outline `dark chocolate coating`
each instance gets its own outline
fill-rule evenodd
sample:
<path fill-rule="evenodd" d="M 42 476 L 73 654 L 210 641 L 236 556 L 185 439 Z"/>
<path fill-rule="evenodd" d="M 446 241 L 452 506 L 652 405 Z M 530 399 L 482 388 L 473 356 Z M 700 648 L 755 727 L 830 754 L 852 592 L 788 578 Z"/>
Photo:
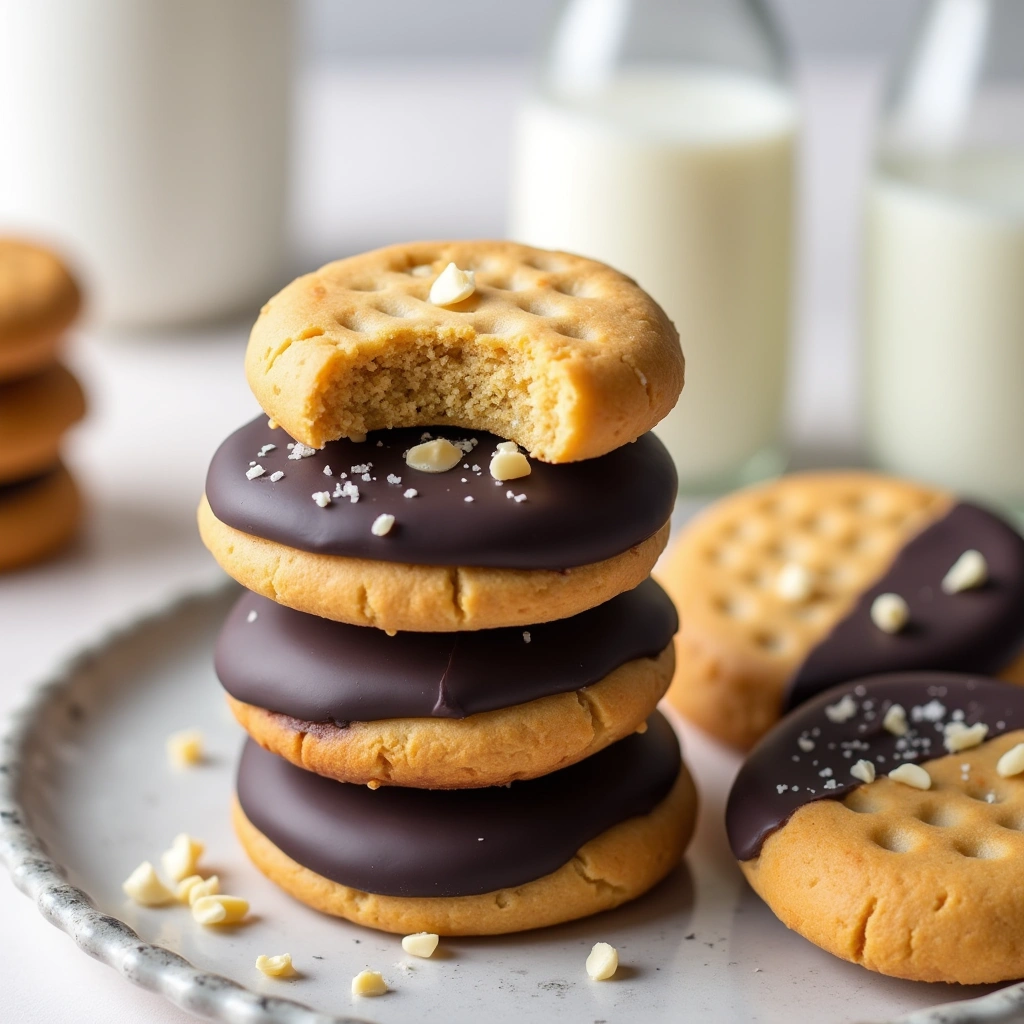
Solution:
<path fill-rule="evenodd" d="M 587 842 L 624 820 L 649 813 L 665 798 L 679 774 L 680 754 L 676 737 L 666 720 L 655 712 L 644 735 L 634 734 L 581 762 L 541 778 L 488 789 L 437 791 L 384 787 L 377 790 L 338 782 L 299 769 L 248 740 L 238 772 L 238 799 L 249 821 L 285 854 L 323 877 L 366 892 L 403 897 L 442 897 L 475 895 L 532 882 L 562 867 Z"/>
<path fill-rule="evenodd" d="M 804 703 L 764 736 L 747 758 L 733 784 L 726 806 L 726 827 L 732 851 L 739 861 L 757 857 L 766 838 L 783 826 L 799 807 L 820 799 L 842 799 L 862 784 L 849 771 L 860 758 L 873 761 L 878 775 L 886 774 L 906 761 L 922 762 L 947 756 L 940 724 L 951 722 L 954 711 L 962 711 L 965 725 L 984 722 L 989 728 L 986 740 L 1024 727 L 1024 687 L 980 677 L 948 673 L 912 672 L 876 677 L 836 687 Z M 900 738 L 883 729 L 884 714 L 893 703 L 903 706 L 912 732 L 904 752 Z M 845 722 L 832 722 L 824 709 L 835 705 L 847 694 L 857 703 L 857 713 Z M 926 717 L 915 723 L 913 710 L 936 700 L 945 708 L 938 726 Z M 801 750 L 799 738 L 815 743 L 812 751 Z M 957 754 L 966 764 L 972 760 L 970 748 Z M 824 788 L 831 779 L 837 783 L 833 789 Z"/>
<path fill-rule="evenodd" d="M 372 432 L 364 443 L 335 440 L 308 458 L 290 461 L 284 429 L 270 429 L 262 415 L 228 437 L 214 455 L 207 474 L 206 494 L 215 517 L 238 530 L 308 552 L 414 564 L 525 569 L 564 569 L 608 559 L 651 537 L 670 519 L 678 483 L 674 466 L 663 444 L 652 433 L 596 459 L 557 465 L 531 460 L 531 475 L 497 485 L 488 472 L 491 455 L 501 439 L 487 433 L 448 427 L 428 428 L 432 437 L 453 440 L 476 438 L 479 444 L 452 470 L 436 474 L 415 471 L 405 464 L 404 452 L 421 442 L 422 428 L 407 428 Z M 312 493 L 335 490 L 343 471 L 360 490 L 358 503 L 339 497 L 323 509 L 312 500 Z M 383 538 L 371 534 L 371 525 L 382 512 L 395 515 L 395 525 Z M 250 481 L 245 475 L 254 460 L 264 467 L 266 475 Z M 370 482 L 350 467 L 370 463 Z M 257 454 L 267 442 L 278 447 L 264 457 Z M 505 496 L 508 491 L 527 496 L 521 503 Z M 286 475 L 275 483 L 268 476 L 279 469 Z M 407 488 L 418 490 L 415 499 L 402 497 Z M 388 484 L 388 474 L 401 477 L 401 484 Z M 324 476 L 323 467 L 330 466 L 334 475 Z"/>
<path fill-rule="evenodd" d="M 961 502 L 907 543 L 882 578 L 860 596 L 850 613 L 811 651 L 790 682 L 785 702 L 787 711 L 815 694 L 849 680 L 886 672 L 929 670 L 995 675 L 1007 666 L 1024 645 L 1024 539 L 1006 522 L 976 505 Z M 947 596 L 940 583 L 951 566 L 968 549 L 978 549 L 988 562 L 989 579 L 982 587 Z M 875 597 L 888 591 L 904 597 L 910 609 L 909 625 L 897 634 L 884 633 L 871 621 L 870 610 Z"/>
<path fill-rule="evenodd" d="M 297 612 L 255 594 L 244 593 L 229 615 L 216 645 L 215 668 L 224 688 L 238 700 L 306 722 L 341 723 L 403 717 L 460 718 L 595 684 L 628 660 L 657 657 L 671 641 L 678 624 L 673 602 L 652 579 L 634 589 L 573 617 L 533 626 L 458 633 L 401 633 L 390 638 L 383 631 L 344 624 Z"/>

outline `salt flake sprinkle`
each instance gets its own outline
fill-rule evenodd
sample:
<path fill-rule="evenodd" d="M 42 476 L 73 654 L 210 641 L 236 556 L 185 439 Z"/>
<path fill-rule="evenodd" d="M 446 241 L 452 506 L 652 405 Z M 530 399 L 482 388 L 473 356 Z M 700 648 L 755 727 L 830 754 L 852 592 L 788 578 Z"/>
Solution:
<path fill-rule="evenodd" d="M 320 491 L 312 494 L 312 498 L 320 508 L 324 508 L 331 504 L 331 494 L 327 491 Z"/>
<path fill-rule="evenodd" d="M 309 457 L 316 454 L 316 449 L 307 446 L 301 443 L 297 442 L 291 447 L 291 451 L 287 457 L 290 460 L 298 460 Z"/>

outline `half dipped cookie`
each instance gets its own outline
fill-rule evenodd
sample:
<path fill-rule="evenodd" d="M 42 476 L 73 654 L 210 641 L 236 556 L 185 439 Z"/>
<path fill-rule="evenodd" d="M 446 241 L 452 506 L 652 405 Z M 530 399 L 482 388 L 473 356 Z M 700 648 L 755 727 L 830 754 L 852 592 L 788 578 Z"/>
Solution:
<path fill-rule="evenodd" d="M 401 633 L 395 636 L 300 613 L 254 594 L 244 593 L 227 619 L 217 645 L 215 666 L 236 718 L 259 744 L 302 768 L 344 782 L 439 789 L 496 786 L 549 773 L 587 757 L 641 728 L 670 684 L 674 662 L 672 638 L 678 624 L 674 606 L 657 583 L 650 581 L 576 616 L 537 625 L 460 633 Z"/>
<path fill-rule="evenodd" d="M 497 480 L 491 467 L 501 445 L 513 445 L 493 435 L 450 427 L 378 431 L 357 442 L 343 438 L 314 451 L 258 418 L 229 437 L 214 455 L 198 517 L 202 538 L 222 567 L 249 590 L 300 611 L 384 631 L 460 631 L 529 625 L 578 614 L 638 585 L 647 576 L 666 543 L 677 480 L 671 457 L 652 433 L 600 457 L 561 466 L 526 460 L 526 475 Z M 435 445 L 457 458 L 423 468 L 414 455 L 420 445 Z"/>
<path fill-rule="evenodd" d="M 235 826 L 241 842 L 257 867 L 294 897 L 318 910 L 378 929 L 400 933 L 428 931 L 449 935 L 498 934 L 552 925 L 615 907 L 649 890 L 677 864 L 691 836 L 696 814 L 696 793 L 670 725 L 655 712 L 643 734 L 635 734 L 574 765 L 540 778 L 487 789 L 429 791 L 384 787 L 377 790 L 341 783 L 307 772 L 249 742 L 239 766 Z"/>

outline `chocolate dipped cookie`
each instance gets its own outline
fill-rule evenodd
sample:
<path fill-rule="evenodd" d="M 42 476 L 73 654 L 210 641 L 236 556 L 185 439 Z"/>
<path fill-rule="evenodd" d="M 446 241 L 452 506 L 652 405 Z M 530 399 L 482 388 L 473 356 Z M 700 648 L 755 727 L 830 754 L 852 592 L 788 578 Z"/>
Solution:
<path fill-rule="evenodd" d="M 1000 681 L 947 673 L 908 673 L 877 677 L 837 687 L 802 704 L 762 739 L 741 768 L 729 796 L 725 817 L 730 845 L 748 881 L 784 924 L 829 952 L 883 974 L 914 980 L 971 984 L 1003 981 L 1024 976 L 1024 897 L 1019 883 L 1024 857 L 1024 689 Z"/>
<path fill-rule="evenodd" d="M 789 708 L 847 679 L 894 671 L 945 670 L 1020 678 L 1019 654 L 1024 646 L 1024 538 L 993 513 L 937 490 L 868 472 L 801 473 L 730 495 L 706 509 L 681 534 L 660 577 L 681 614 L 675 675 L 668 698 L 684 715 L 715 736 L 737 747 L 749 747 Z"/>
<path fill-rule="evenodd" d="M 300 613 L 253 594 L 244 593 L 229 616 L 217 644 L 215 666 L 236 718 L 258 743 L 302 768 L 343 782 L 441 789 L 496 786 L 543 775 L 584 759 L 642 727 L 669 685 L 674 662 L 672 640 L 678 621 L 673 606 L 659 586 L 650 580 L 598 607 L 569 618 L 538 625 L 460 633 L 401 633 L 396 636 Z"/>
<path fill-rule="evenodd" d="M 597 261 L 501 241 L 408 242 L 336 261 L 293 281 L 265 304 L 253 328 L 246 356 L 246 376 L 259 404 L 295 438 L 311 446 L 384 428 L 427 427 L 439 423 L 514 439 L 539 460 L 561 463 L 600 457 L 646 433 L 672 409 L 683 385 L 684 365 L 677 332 L 661 308 L 632 280 Z"/>
<path fill-rule="evenodd" d="M 500 934 L 559 923 L 611 908 L 638 896 L 662 879 L 678 862 L 692 834 L 697 798 L 670 725 L 655 713 L 644 735 L 633 735 L 572 766 L 537 779 L 489 789 L 430 791 L 386 787 L 376 790 L 337 782 L 302 770 L 248 742 L 239 767 L 235 824 L 240 840 L 257 867 L 296 898 L 317 909 L 373 928 L 400 933 L 427 931 L 445 935 Z"/>
<path fill-rule="evenodd" d="M 449 427 L 379 431 L 362 441 L 336 440 L 319 450 L 308 448 L 259 418 L 228 437 L 211 462 L 198 520 L 203 540 L 224 569 L 248 589 L 300 611 L 387 631 L 460 631 L 529 625 L 578 614 L 638 585 L 649 573 L 666 542 L 676 490 L 676 473 L 665 447 L 651 433 L 600 458 L 559 466 L 529 461 L 526 476 L 495 480 L 490 467 L 503 441 L 492 435 Z M 435 442 L 459 458 L 444 470 L 414 468 L 413 449 Z"/>

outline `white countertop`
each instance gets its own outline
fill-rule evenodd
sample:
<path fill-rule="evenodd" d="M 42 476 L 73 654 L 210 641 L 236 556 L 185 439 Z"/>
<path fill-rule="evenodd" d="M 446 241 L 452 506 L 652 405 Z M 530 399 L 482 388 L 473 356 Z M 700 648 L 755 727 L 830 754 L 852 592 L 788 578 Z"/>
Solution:
<path fill-rule="evenodd" d="M 89 521 L 81 540 L 59 559 L 29 571 L 0 577 L 0 715 L 63 657 L 107 628 L 185 588 L 217 578 L 218 571 L 199 542 L 193 519 L 208 460 L 220 439 L 258 411 L 242 377 L 242 358 L 248 322 L 148 336 L 134 331 L 112 337 L 87 328 L 78 333 L 70 359 L 90 395 L 90 416 L 69 444 L 68 461 L 89 495 Z M 502 233 L 508 124 L 525 77 L 517 68 L 488 68 L 446 70 L 378 68 L 310 75 L 303 84 L 298 128 L 295 218 L 303 268 L 330 257 L 406 237 L 494 235 Z M 805 80 L 808 143 L 805 155 L 803 275 L 791 421 L 804 461 L 818 462 L 830 451 L 850 452 L 855 420 L 853 336 L 856 210 L 872 76 L 865 68 L 810 73 Z M 0 880 L 0 1018 L 25 1024 L 149 1022 L 175 1024 L 195 1019 L 155 996 L 135 988 L 75 949 L 3 876 Z M 425 124 L 403 118 L 404 146 L 433 146 L 438 160 L 419 159 L 414 177 L 386 125 L 400 116 L 411 89 L 428 105 L 451 97 L 468 106 L 476 126 L 472 168 L 443 161 L 443 141 Z M 345 139 L 359 138 L 360 160 L 344 160 L 330 150 L 340 136 L 317 129 L 329 120 L 346 122 Z"/>

